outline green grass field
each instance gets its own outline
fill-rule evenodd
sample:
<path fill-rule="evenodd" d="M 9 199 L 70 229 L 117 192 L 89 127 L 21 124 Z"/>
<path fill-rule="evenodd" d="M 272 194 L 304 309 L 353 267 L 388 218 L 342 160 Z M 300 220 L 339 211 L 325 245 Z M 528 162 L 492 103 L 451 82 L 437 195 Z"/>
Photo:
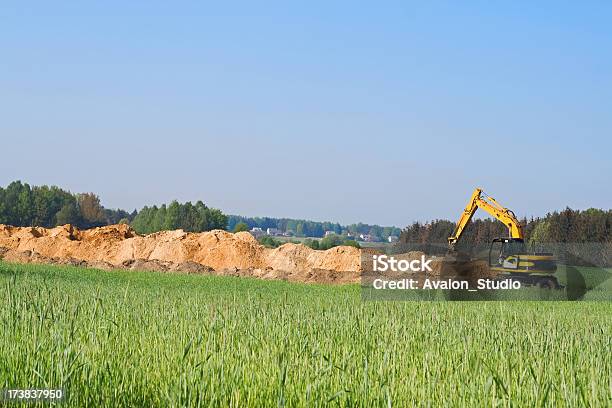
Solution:
<path fill-rule="evenodd" d="M 68 396 L 63 406 L 284 406 L 322 405 L 343 406 L 612 406 L 612 304 L 608 302 L 362 302 L 359 286 L 321 286 L 225 277 L 126 272 L 106 272 L 74 268 L 0 263 L 0 388 L 64 387 Z"/>

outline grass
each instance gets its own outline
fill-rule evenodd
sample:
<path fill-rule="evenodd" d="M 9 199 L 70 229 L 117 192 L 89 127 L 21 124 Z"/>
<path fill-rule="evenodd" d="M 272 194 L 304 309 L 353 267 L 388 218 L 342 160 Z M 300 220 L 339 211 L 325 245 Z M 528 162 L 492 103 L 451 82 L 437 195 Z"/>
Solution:
<path fill-rule="evenodd" d="M 612 304 L 608 302 L 362 302 L 359 286 L 321 286 L 241 278 L 116 271 L 111 273 L 71 267 L 0 264 L 0 388 L 65 387 L 67 406 L 295 406 L 310 405 L 355 406 L 610 406 L 612 402 Z"/>

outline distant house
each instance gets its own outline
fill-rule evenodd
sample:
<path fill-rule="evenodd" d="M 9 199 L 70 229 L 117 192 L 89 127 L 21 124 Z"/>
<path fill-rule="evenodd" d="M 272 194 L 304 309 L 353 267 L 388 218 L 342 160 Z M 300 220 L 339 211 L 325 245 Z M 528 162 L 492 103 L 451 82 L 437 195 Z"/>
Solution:
<path fill-rule="evenodd" d="M 360 234 L 359 236 L 360 240 L 367 242 L 374 242 L 375 240 L 373 236 L 369 234 Z"/>
<path fill-rule="evenodd" d="M 289 230 L 285 232 L 282 235 L 285 237 L 292 237 L 294 235 L 293 231 Z"/>
<path fill-rule="evenodd" d="M 249 232 L 256 238 L 258 238 L 266 234 L 264 232 L 261 228 L 257 227 L 253 227 Z"/>
<path fill-rule="evenodd" d="M 283 235 L 282 231 L 276 228 L 267 228 L 266 233 L 271 236 L 281 236 Z"/>
<path fill-rule="evenodd" d="M 399 237 L 394 235 L 390 235 L 388 238 L 388 242 L 391 243 L 393 243 L 398 242 L 399 238 Z"/>
<path fill-rule="evenodd" d="M 324 235 L 327 236 L 325 237 L 332 235 L 336 234 L 335 233 L 335 231 L 328 230 L 327 232 L 326 230 Z"/>

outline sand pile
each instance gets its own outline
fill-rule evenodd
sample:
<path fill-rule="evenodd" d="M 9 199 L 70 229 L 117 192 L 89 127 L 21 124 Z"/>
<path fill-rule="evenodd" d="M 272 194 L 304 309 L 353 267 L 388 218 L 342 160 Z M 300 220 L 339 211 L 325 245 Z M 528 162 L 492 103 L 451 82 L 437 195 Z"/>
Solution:
<path fill-rule="evenodd" d="M 319 269 L 335 271 L 360 271 L 360 250 L 353 247 L 345 246 L 335 247 L 325 251 L 314 250 L 301 244 L 288 243 L 266 253 L 266 264 L 274 269 L 287 270 L 298 270 Z"/>
<path fill-rule="evenodd" d="M 24 228 L 0 225 L 0 249 L 0 257 L 10 262 L 65 264 L 94 267 L 104 269 L 118 268 L 143 270 L 180 271 L 191 273 L 212 273 L 311 282 L 343 283 L 360 281 L 360 250 L 352 247 L 336 247 L 326 251 L 317 251 L 300 244 L 287 244 L 275 249 L 264 248 L 249 232 L 231 233 L 220 230 L 201 233 L 187 233 L 181 230 L 165 231 L 143 236 L 139 235 L 127 225 L 113 225 L 81 231 L 69 224 L 51 229 L 32 227 Z"/>
<path fill-rule="evenodd" d="M 69 224 L 50 229 L 34 227 L 13 227 L 0 224 L 0 257 L 9 262 L 63 264 L 104 269 L 118 268 L 136 270 L 173 271 L 189 273 L 212 273 L 222 275 L 249 276 L 267 279 L 280 279 L 303 282 L 342 283 L 359 282 L 363 273 L 372 273 L 372 255 L 383 254 L 378 250 L 340 246 L 324 251 L 315 250 L 300 244 L 287 243 L 275 249 L 264 248 L 249 232 L 231 233 L 221 230 L 199 233 L 188 233 L 181 230 L 165 231 L 143 236 L 138 234 L 127 225 L 113 225 L 81 231 Z M 443 257 L 434 257 L 430 267 L 434 270 L 426 275 L 439 277 L 452 276 L 486 277 L 490 275 L 487 264 L 478 260 L 465 263 L 450 262 Z M 397 259 L 413 260 L 422 258 L 423 252 L 413 251 L 408 253 L 392 255 Z"/>

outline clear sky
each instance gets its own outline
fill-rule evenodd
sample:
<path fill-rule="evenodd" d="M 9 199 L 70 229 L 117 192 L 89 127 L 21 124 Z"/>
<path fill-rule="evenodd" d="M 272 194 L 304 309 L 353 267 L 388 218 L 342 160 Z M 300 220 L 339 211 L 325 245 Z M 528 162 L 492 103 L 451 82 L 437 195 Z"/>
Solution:
<path fill-rule="evenodd" d="M 5 2 L 0 9 L 0 185 L 18 179 L 34 184 L 57 184 L 75 192 L 96 191 L 105 206 L 130 210 L 148 204 L 199 199 L 230 214 L 405 225 L 413 221 L 457 217 L 474 187 L 479 186 L 523 217 L 564 208 L 612 207 L 612 2 L 556 2 L 369 2 L 368 6 L 352 1 L 267 2 L 47 1 Z"/>

